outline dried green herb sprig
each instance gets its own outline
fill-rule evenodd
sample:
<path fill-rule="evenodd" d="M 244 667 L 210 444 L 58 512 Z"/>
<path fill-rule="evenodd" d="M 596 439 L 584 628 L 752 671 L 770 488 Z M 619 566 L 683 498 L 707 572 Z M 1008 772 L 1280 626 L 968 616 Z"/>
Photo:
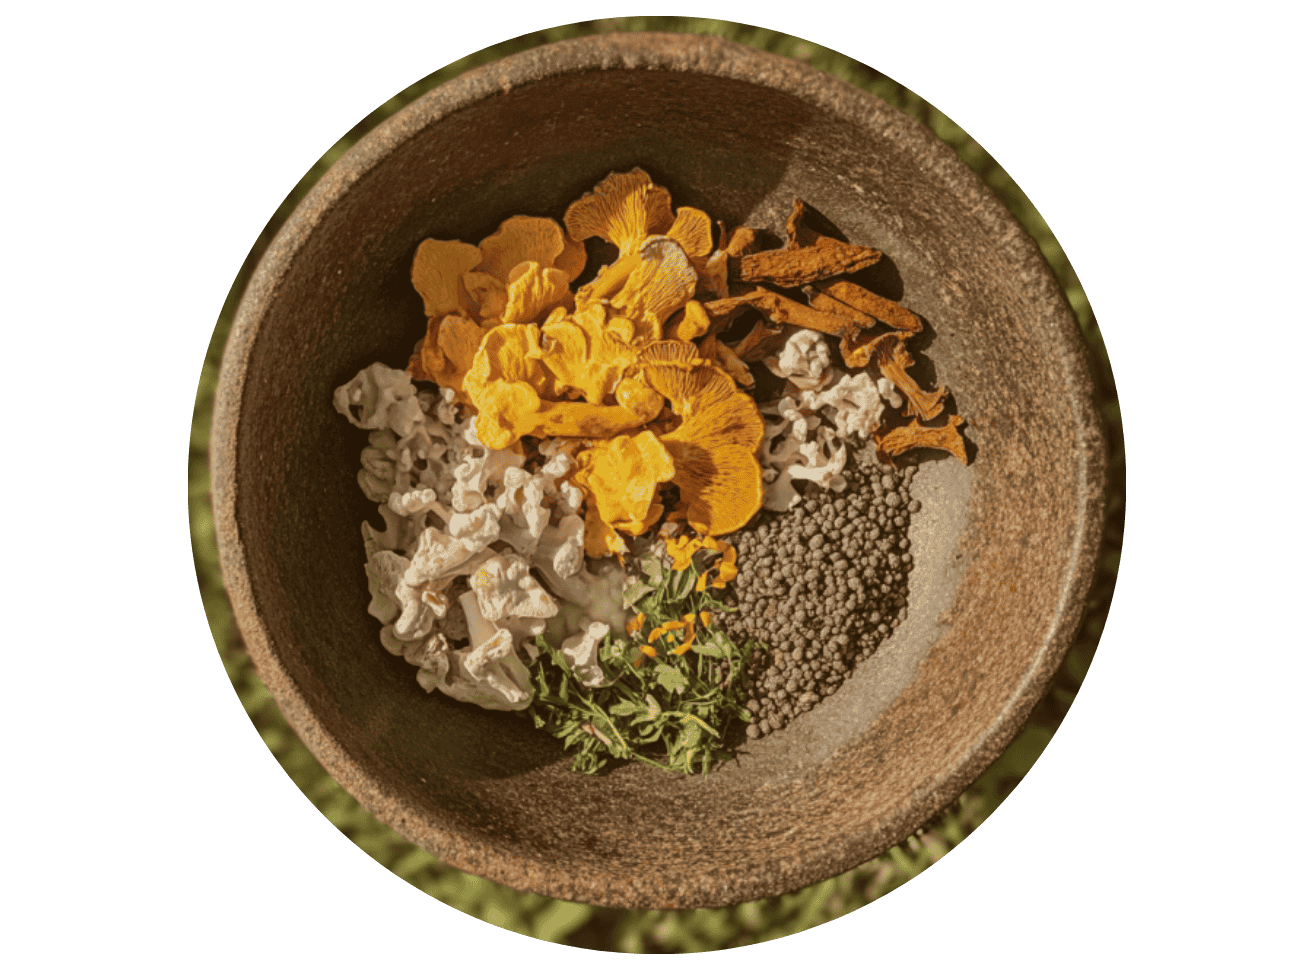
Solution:
<path fill-rule="evenodd" d="M 561 740 L 566 751 L 575 751 L 571 770 L 594 774 L 615 763 L 637 761 L 680 774 L 707 773 L 716 762 L 734 759 L 725 748 L 727 730 L 735 720 L 748 721 L 752 716 L 744 706 L 744 671 L 755 644 L 737 644 L 714 624 L 716 614 L 734 610 L 707 591 L 696 590 L 699 568 L 676 570 L 656 555 L 642 563 L 643 577 L 626 588 L 626 607 L 635 607 L 644 617 L 626 635 L 608 635 L 599 648 L 598 660 L 607 682 L 598 688 L 582 687 L 561 651 L 540 636 L 536 642 L 541 654 L 530 667 L 534 699 L 527 712 L 537 726 Z M 653 631 L 676 624 L 692 640 L 686 652 L 678 653 Z"/>

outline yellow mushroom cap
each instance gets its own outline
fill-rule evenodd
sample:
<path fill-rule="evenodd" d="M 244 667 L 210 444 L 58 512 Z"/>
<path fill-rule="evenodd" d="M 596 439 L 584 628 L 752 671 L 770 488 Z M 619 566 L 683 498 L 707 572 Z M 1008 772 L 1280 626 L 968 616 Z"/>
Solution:
<path fill-rule="evenodd" d="M 665 234 L 680 245 L 684 252 L 695 265 L 707 258 L 713 250 L 712 220 L 705 212 L 691 207 L 680 207 L 674 222 Z"/>
<path fill-rule="evenodd" d="M 534 262 L 546 267 L 555 268 L 567 273 L 567 282 L 572 281 L 583 268 L 585 260 L 583 245 L 567 238 L 560 225 L 554 219 L 526 216 L 514 216 L 502 222 L 498 230 L 480 242 L 481 261 L 476 268 L 504 282 L 508 281 L 514 268 L 524 262 Z"/>
<path fill-rule="evenodd" d="M 636 252 L 649 235 L 664 233 L 675 222 L 669 191 L 654 184 L 649 176 L 638 167 L 627 173 L 613 173 L 574 203 L 566 211 L 564 221 L 571 238 L 580 242 L 591 237 L 605 238 L 619 248 L 621 257 Z"/>
<path fill-rule="evenodd" d="M 477 247 L 455 240 L 444 241 L 427 239 L 418 246 L 412 265 L 412 285 L 423 298 L 426 316 L 432 318 L 458 312 L 473 315 L 476 309 L 462 282 L 462 276 L 476 267 L 483 256 Z"/>
<path fill-rule="evenodd" d="M 573 478 L 589 495 L 585 534 L 585 552 L 592 557 L 624 550 L 616 531 L 638 535 L 650 528 L 661 515 L 661 504 L 654 501 L 657 484 L 673 479 L 675 468 L 670 455 L 657 436 L 650 431 L 617 435 L 577 454 L 577 470 Z"/>
<path fill-rule="evenodd" d="M 645 349 L 641 359 L 643 376 L 653 388 L 670 400 L 673 412 L 684 420 L 675 430 L 661 436 L 675 463 L 674 483 L 680 490 L 680 507 L 692 527 L 705 534 L 720 535 L 742 528 L 761 506 L 763 490 L 756 454 L 765 426 L 752 398 L 736 390 L 733 379 L 715 366 L 696 360 L 696 348 L 677 342 L 661 342 Z"/>
<path fill-rule="evenodd" d="M 601 404 L 614 393 L 620 380 L 636 359 L 637 349 L 617 336 L 614 329 L 608 325 L 608 315 L 604 306 L 594 306 L 571 315 L 556 310 L 542 327 L 543 362 L 553 373 L 566 396 L 581 396 L 591 403 Z"/>
<path fill-rule="evenodd" d="M 486 332 L 478 324 L 461 314 L 452 314 L 431 318 L 426 335 L 412 359 L 408 369 L 413 377 L 420 380 L 427 380 L 456 391 L 461 400 L 470 401 L 463 389 L 464 379 L 472 364 Z"/>

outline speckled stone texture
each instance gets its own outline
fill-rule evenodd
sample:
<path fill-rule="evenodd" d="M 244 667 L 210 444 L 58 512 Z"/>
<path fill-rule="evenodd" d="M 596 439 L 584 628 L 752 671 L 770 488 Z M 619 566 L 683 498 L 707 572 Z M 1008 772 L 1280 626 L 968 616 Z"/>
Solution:
<path fill-rule="evenodd" d="M 984 185 L 931 133 L 877 99 L 810 67 L 709 37 L 615 34 L 545 46 L 468 73 L 432 92 L 378 128 L 339 161 L 298 208 L 266 253 L 243 299 L 224 358 L 212 440 L 215 514 L 223 569 L 241 631 L 263 678 L 290 722 L 331 774 L 379 818 L 450 864 L 518 889 L 609 906 L 641 908 L 720 906 L 792 890 L 849 869 L 897 843 L 959 795 L 1019 731 L 1070 643 L 1091 578 L 1103 510 L 1105 450 L 1076 322 L 1036 247 Z M 477 241 L 514 213 L 555 216 L 607 174 L 639 165 L 670 190 L 677 205 L 697 205 L 717 218 L 781 231 L 795 195 L 812 203 L 854 241 L 886 252 L 881 292 L 917 311 L 929 325 L 914 347 L 934 363 L 918 374 L 924 386 L 946 382 L 963 417 L 973 463 L 929 462 L 918 476 L 909 618 L 844 688 L 776 735 L 746 744 L 737 761 L 705 778 L 674 777 L 637 765 L 594 778 L 570 773 L 554 741 L 521 720 L 423 693 L 406 662 L 385 653 L 370 615 L 358 523 L 376 513 L 355 484 L 363 440 L 331 407 L 332 390 L 376 359 L 401 367 L 426 323 L 408 274 L 414 248 L 425 237 Z"/>

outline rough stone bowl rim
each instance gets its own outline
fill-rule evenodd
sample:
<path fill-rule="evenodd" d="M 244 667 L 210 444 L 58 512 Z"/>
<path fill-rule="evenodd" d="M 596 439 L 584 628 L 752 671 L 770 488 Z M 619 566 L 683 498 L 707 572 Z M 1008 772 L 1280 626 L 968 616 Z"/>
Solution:
<path fill-rule="evenodd" d="M 450 114 L 476 106 L 480 101 L 551 75 L 620 69 L 668 70 L 674 57 L 694 50 L 700 72 L 769 86 L 833 113 L 871 114 L 876 97 L 811 66 L 708 35 L 634 33 L 592 36 L 548 44 L 473 69 L 443 83 L 374 128 L 324 174 L 288 218 L 260 260 L 240 302 L 223 357 L 212 428 L 213 501 L 221 568 L 237 624 L 261 677 L 273 692 L 287 721 L 329 774 L 345 786 L 367 810 L 411 841 L 435 849 L 412 822 L 422 807 L 372 777 L 319 722 L 266 634 L 250 583 L 245 551 L 237 529 L 235 463 L 245 368 L 265 311 L 290 265 L 322 216 L 364 174 L 382 162 L 393 148 Z M 1050 637 L 1035 656 L 1029 676 L 988 728 L 936 790 L 924 793 L 920 803 L 939 806 L 921 818 L 895 818 L 866 840 L 850 839 L 830 857 L 796 873 L 795 884 L 747 894 L 735 886 L 699 905 L 722 906 L 792 890 L 851 869 L 901 841 L 954 800 L 1015 739 L 1070 646 L 1071 633 Z M 965 187 L 964 179 L 977 179 L 928 129 L 916 126 L 923 158 L 946 180 L 979 197 L 994 231 L 1022 246 L 1028 260 L 1052 283 L 1050 301 L 1058 300 L 1069 317 L 1072 313 L 1036 245 L 991 191 L 980 183 Z M 1082 549 L 1052 630 L 1073 631 L 1082 611 L 1084 594 L 1093 577 L 1093 549 L 1098 545 L 1102 523 L 1103 450 L 1093 466 L 1102 479 L 1085 490 L 1081 530 L 1073 548 Z M 523 870 L 496 848 L 466 844 L 466 838 L 452 832 L 440 855 L 445 861 L 526 892 L 572 898 L 545 875 L 540 884 L 527 884 Z M 1087 373 L 1079 416 L 1086 436 L 1104 441 Z M 1087 354 L 1074 324 L 1059 352 L 1069 359 Z M 600 905 L 627 905 L 615 897 L 581 900 Z M 653 897 L 642 904 L 661 909 L 663 900 Z"/>

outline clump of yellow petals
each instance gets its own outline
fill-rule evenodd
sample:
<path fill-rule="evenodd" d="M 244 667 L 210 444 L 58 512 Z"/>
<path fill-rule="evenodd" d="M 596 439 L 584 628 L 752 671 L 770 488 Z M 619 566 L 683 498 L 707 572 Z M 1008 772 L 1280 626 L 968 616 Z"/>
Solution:
<path fill-rule="evenodd" d="M 649 635 L 647 643 L 651 644 L 664 640 L 667 646 L 674 646 L 673 654 L 680 655 L 686 653 L 693 645 L 695 638 L 695 615 L 691 613 L 684 615 L 681 619 L 668 621 L 655 628 Z"/>
<path fill-rule="evenodd" d="M 711 570 L 702 574 L 697 581 L 696 588 L 699 592 L 704 591 L 709 584 L 715 588 L 722 589 L 737 576 L 737 552 L 730 544 L 720 540 L 711 539 L 709 547 L 722 554 L 714 575 Z"/>
<path fill-rule="evenodd" d="M 665 536 L 667 553 L 672 557 L 672 568 L 678 572 L 692 567 L 694 557 L 698 552 L 706 550 L 718 554 L 720 558 L 715 570 L 709 569 L 699 576 L 696 586 L 696 591 L 703 592 L 709 584 L 714 588 L 722 589 L 737 576 L 737 552 L 728 542 L 704 535 L 685 536 L 677 537 Z"/>

